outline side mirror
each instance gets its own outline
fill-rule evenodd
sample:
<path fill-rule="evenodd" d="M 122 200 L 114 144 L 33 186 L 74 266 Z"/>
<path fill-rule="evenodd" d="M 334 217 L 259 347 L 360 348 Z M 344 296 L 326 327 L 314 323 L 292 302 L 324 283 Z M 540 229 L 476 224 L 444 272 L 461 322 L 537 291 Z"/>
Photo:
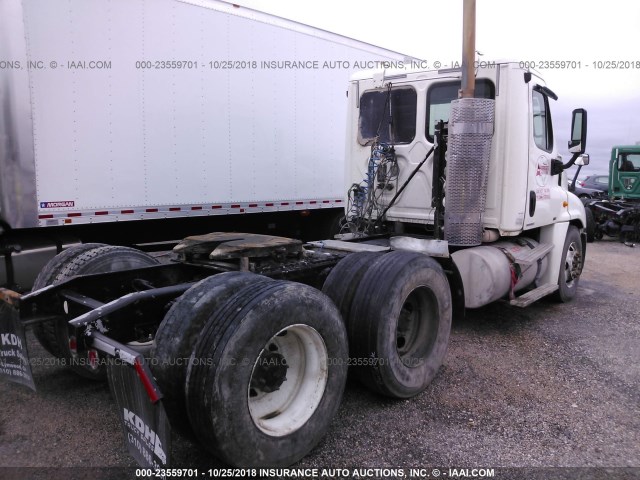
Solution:
<path fill-rule="evenodd" d="M 587 123 L 587 113 L 585 109 L 574 109 L 572 114 L 571 139 L 568 144 L 568 148 L 570 153 L 584 154 L 586 147 Z"/>
<path fill-rule="evenodd" d="M 589 165 L 590 158 L 588 154 L 583 154 L 576 160 L 575 165 L 580 166 L 585 166 Z"/>

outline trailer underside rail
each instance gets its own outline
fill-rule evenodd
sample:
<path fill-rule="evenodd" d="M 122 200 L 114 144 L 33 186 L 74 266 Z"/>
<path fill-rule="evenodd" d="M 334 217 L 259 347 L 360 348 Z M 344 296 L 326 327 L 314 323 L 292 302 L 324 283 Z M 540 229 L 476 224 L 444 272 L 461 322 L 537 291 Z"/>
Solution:
<path fill-rule="evenodd" d="M 134 303 L 146 300 L 154 300 L 162 297 L 169 296 L 178 297 L 196 283 L 193 282 L 164 287 L 131 293 L 110 302 L 92 310 L 68 322 L 72 327 L 80 327 L 85 326 Z"/>

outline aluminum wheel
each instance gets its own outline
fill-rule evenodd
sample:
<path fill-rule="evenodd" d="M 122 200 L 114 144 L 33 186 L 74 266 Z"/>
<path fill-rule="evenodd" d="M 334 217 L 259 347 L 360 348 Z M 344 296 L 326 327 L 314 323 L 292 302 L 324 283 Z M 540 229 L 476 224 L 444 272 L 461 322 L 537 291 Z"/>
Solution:
<path fill-rule="evenodd" d="M 323 398 L 328 376 L 328 356 L 326 346 L 321 336 L 313 327 L 302 324 L 296 324 L 284 328 L 269 340 L 254 363 L 249 388 L 247 393 L 249 409 L 252 420 L 261 431 L 272 436 L 283 436 L 291 433 L 302 427 L 313 414 Z"/>
<path fill-rule="evenodd" d="M 580 276 L 582 269 L 582 256 L 580 246 L 575 242 L 571 242 L 567 250 L 565 261 L 565 279 L 567 286 L 571 287 L 574 281 Z"/>

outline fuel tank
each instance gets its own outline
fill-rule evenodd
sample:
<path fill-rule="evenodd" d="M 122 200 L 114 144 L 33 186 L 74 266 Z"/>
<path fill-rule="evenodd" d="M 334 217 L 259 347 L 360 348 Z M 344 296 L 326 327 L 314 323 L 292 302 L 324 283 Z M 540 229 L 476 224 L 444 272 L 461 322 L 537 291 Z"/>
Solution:
<path fill-rule="evenodd" d="M 460 250 L 451 255 L 460 273 L 463 282 L 466 308 L 477 308 L 507 296 L 512 292 L 516 292 L 530 286 L 543 275 L 547 268 L 548 262 L 546 254 L 537 259 L 534 251 L 540 244 L 534 240 L 523 237 L 513 241 L 502 241 Z"/>

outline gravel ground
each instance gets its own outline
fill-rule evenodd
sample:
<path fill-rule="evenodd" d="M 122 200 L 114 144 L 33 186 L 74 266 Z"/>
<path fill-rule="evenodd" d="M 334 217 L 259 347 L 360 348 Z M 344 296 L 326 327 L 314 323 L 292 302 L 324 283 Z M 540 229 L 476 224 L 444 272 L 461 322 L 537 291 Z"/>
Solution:
<path fill-rule="evenodd" d="M 428 390 L 412 400 L 396 401 L 379 397 L 350 381 L 343 402 L 327 436 L 296 468 L 378 468 L 417 467 L 426 468 L 523 467 L 636 467 L 631 469 L 598 471 L 598 478 L 640 478 L 640 297 L 636 291 L 640 282 L 640 250 L 607 240 L 588 245 L 588 259 L 576 301 L 561 305 L 545 299 L 523 310 L 500 303 L 467 313 L 466 319 L 454 322 L 450 346 L 442 369 Z M 38 394 L 0 379 L 0 465 L 7 467 L 128 467 L 128 476 L 133 477 L 135 463 L 125 450 L 121 429 L 107 385 L 83 380 L 60 366 L 38 366 L 33 368 Z M 174 467 L 206 468 L 221 466 L 190 441 L 175 436 L 172 451 Z M 29 346 L 32 358 L 51 358 L 29 334 Z M 30 471 L 0 469 L 0 479 L 7 474 L 18 478 Z M 92 472 L 87 478 L 109 478 L 116 473 L 104 470 Z M 72 478 L 81 470 L 63 470 L 66 478 Z M 537 470 L 519 471 L 524 478 Z"/>

